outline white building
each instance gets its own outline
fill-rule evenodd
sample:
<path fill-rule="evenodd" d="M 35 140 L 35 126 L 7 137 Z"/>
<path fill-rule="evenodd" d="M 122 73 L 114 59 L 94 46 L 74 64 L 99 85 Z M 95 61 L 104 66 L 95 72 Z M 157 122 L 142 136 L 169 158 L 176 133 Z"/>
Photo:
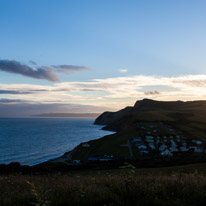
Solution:
<path fill-rule="evenodd" d="M 159 148 L 160 151 L 163 151 L 168 148 L 166 144 L 165 146 L 164 142 Z"/>
<path fill-rule="evenodd" d="M 161 152 L 162 157 L 163 156 L 169 156 L 169 157 L 173 156 L 172 152 L 167 149 Z"/>
<path fill-rule="evenodd" d="M 188 148 L 193 149 L 194 149 L 194 152 L 202 153 L 203 151 L 203 149 L 201 148 L 196 147 L 198 146 L 191 146 Z"/>
<path fill-rule="evenodd" d="M 135 143 L 142 142 L 142 138 L 140 137 L 136 137 L 134 138 L 133 139 L 134 144 Z"/>
<path fill-rule="evenodd" d="M 192 140 L 192 142 L 198 145 L 201 145 L 202 143 L 202 141 L 198 140 Z"/>
<path fill-rule="evenodd" d="M 82 146 L 83 147 L 89 147 L 91 146 L 87 143 L 83 143 Z"/>
<path fill-rule="evenodd" d="M 183 140 L 182 145 L 183 147 L 187 147 L 187 143 L 184 141 Z"/>
<path fill-rule="evenodd" d="M 180 146 L 180 151 L 185 152 L 189 150 L 189 148 L 182 146 L 181 148 Z"/>
<path fill-rule="evenodd" d="M 160 142 L 160 138 L 161 137 L 157 136 L 156 141 L 156 143 L 159 143 Z"/>
<path fill-rule="evenodd" d="M 180 142 L 181 140 L 179 135 L 177 135 L 176 138 L 177 142 Z"/>
<path fill-rule="evenodd" d="M 149 151 L 145 150 L 142 150 L 138 153 L 143 154 L 149 154 Z"/>
<path fill-rule="evenodd" d="M 154 140 L 153 136 L 147 136 L 145 137 L 147 142 L 149 143 L 153 143 L 154 141 Z"/>
<path fill-rule="evenodd" d="M 167 136 L 164 136 L 163 139 L 164 142 L 167 142 Z"/>
<path fill-rule="evenodd" d="M 176 143 L 175 144 L 174 140 L 171 140 L 171 147 L 169 148 L 171 152 L 177 152 L 178 150 Z"/>
<path fill-rule="evenodd" d="M 155 145 L 152 143 L 150 143 L 148 144 L 151 149 L 154 150 L 156 149 Z"/>
<path fill-rule="evenodd" d="M 169 136 L 169 139 L 172 140 L 173 140 L 173 136 Z"/>
<path fill-rule="evenodd" d="M 147 149 L 147 146 L 145 145 L 140 145 L 139 144 L 138 149 Z"/>
<path fill-rule="evenodd" d="M 73 163 L 76 164 L 80 164 L 82 162 L 79 160 L 73 160 Z"/>

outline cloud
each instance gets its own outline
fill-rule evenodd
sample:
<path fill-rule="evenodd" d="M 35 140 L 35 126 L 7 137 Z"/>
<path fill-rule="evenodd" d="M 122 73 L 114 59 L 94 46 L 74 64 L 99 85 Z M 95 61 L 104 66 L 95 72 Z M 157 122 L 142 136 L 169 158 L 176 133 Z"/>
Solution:
<path fill-rule="evenodd" d="M 29 62 L 34 68 L 30 66 L 26 65 L 14 60 L 0 60 L 0 70 L 2 71 L 19 74 L 25 76 L 34 78 L 39 79 L 45 79 L 52 82 L 57 82 L 60 80 L 59 79 L 55 73 L 60 73 L 71 74 L 77 72 L 87 71 L 91 70 L 89 68 L 84 66 L 67 65 L 63 65 L 43 66 L 37 66 L 36 62 L 32 61 L 29 61 Z"/>
<path fill-rule="evenodd" d="M 53 73 L 47 70 L 40 68 L 35 69 L 31 67 L 16 61 L 12 60 L 0 60 L 0 70 L 7 72 L 13 73 L 20 74 L 24 76 L 30 77 L 38 79 L 45 79 L 49 81 L 55 82 L 59 81 L 58 77 Z"/>
<path fill-rule="evenodd" d="M 16 95 L 21 94 L 19 95 L 24 94 L 31 94 L 39 92 L 47 92 L 50 90 L 42 89 L 31 90 L 33 89 L 29 90 L 28 89 L 26 90 L 0 90 L 0 94 L 12 94 Z"/>
<path fill-rule="evenodd" d="M 157 91 L 148 91 L 143 93 L 146 95 L 159 95 L 161 93 Z"/>
<path fill-rule="evenodd" d="M 189 79 L 191 80 L 187 79 L 189 80 L 185 79 L 186 80 L 182 79 L 178 79 L 180 80 L 173 81 L 177 83 L 182 83 L 189 86 L 194 87 L 206 87 L 206 79 Z"/>
<path fill-rule="evenodd" d="M 4 103 L 2 104 L 15 103 L 23 103 L 24 101 L 24 103 L 29 101 L 26 101 L 18 99 L 6 99 L 2 98 L 1 100 L 0 98 L 0 104 Z"/>
<path fill-rule="evenodd" d="M 24 91 L 26 92 L 22 91 L 10 90 L 0 90 L 0 94 L 28 94 L 32 93 L 29 91 Z"/>
<path fill-rule="evenodd" d="M 37 63 L 34 61 L 30 60 L 29 63 L 33 65 L 37 66 Z"/>
<path fill-rule="evenodd" d="M 71 74 L 76 72 L 89 71 L 90 69 L 88 67 L 82 66 L 66 65 L 55 65 L 57 66 L 44 67 L 42 68 L 50 69 L 54 71 L 55 72 L 62 73 Z"/>
<path fill-rule="evenodd" d="M 120 69 L 119 72 L 121 73 L 125 73 L 129 71 L 126 69 Z"/>
<path fill-rule="evenodd" d="M 12 98 L 24 99 L 28 101 L 35 101 L 43 104 L 48 103 L 75 104 L 87 104 L 87 105 L 104 107 L 106 105 L 112 109 L 117 110 L 125 106 L 133 105 L 135 101 L 145 98 L 145 95 L 151 95 L 151 98 L 158 100 L 165 100 L 169 101 L 176 100 L 181 100 L 185 101 L 206 99 L 206 85 L 203 83 L 206 82 L 206 75 L 190 75 L 170 77 L 158 76 L 137 75 L 135 76 L 119 77 L 100 79 L 93 79 L 89 81 L 67 82 L 59 82 L 52 85 L 43 85 L 21 84 L 0 84 L 0 90 L 8 90 L 9 98 Z M 1 93 L 4 99 L 8 97 L 5 91 Z"/>

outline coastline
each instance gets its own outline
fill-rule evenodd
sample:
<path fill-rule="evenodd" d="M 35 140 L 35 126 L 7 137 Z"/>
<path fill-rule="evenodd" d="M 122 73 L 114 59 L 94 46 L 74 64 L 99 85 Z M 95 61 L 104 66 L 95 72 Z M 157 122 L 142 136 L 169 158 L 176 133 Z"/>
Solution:
<path fill-rule="evenodd" d="M 63 154 L 62 154 L 49 158 L 43 160 L 35 163 L 29 164 L 26 166 L 30 166 L 30 167 L 42 164 L 43 163 L 51 161 L 62 157 L 63 156 L 65 155 Z"/>
<path fill-rule="evenodd" d="M 0 167 L 2 165 L 7 165 L 15 163 L 19 163 L 22 166 L 27 166 L 32 167 L 48 163 L 55 163 L 59 162 L 64 163 L 67 165 L 69 164 L 65 161 L 71 160 L 70 156 L 73 150 L 77 147 L 83 143 L 97 139 L 100 139 L 104 137 L 105 135 L 102 136 L 98 137 L 99 138 L 94 138 L 87 141 L 83 141 L 76 144 L 78 145 L 71 147 L 70 150 L 63 151 L 62 153 L 52 156 L 40 159 L 41 160 L 34 161 L 30 163 L 22 163 L 17 160 L 18 161 L 12 161 L 4 163 L 5 162 L 0 163 Z M 58 118 L 81 119 L 92 119 L 96 120 L 92 117 L 56 117 L 39 117 L 31 116 L 33 117 L 23 116 L 19 117 L 15 116 L 17 117 L 0 117 L 1 118 L 37 118 Z M 106 130 L 102 128 L 106 125 L 97 125 L 102 127 L 97 130 L 102 130 L 111 132 L 115 132 L 114 131 Z M 93 120 L 92 126 L 96 126 L 95 125 Z M 67 155 L 70 154 L 69 156 Z M 70 165 L 72 165 L 71 163 Z"/>

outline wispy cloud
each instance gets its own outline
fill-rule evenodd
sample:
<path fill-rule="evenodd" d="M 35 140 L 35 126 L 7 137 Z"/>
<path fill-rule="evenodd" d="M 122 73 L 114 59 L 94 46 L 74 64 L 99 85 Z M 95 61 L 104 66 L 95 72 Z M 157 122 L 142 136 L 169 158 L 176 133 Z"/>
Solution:
<path fill-rule="evenodd" d="M 119 69 L 119 72 L 122 73 L 127 73 L 129 71 L 126 69 Z"/>
<path fill-rule="evenodd" d="M 154 95 L 159 95 L 161 93 L 157 91 L 148 91 L 143 93 L 146 95 L 151 95 L 149 96 Z"/>
<path fill-rule="evenodd" d="M 34 78 L 39 79 L 45 79 L 52 82 L 56 82 L 60 81 L 56 74 L 54 73 L 60 73 L 71 74 L 77 72 L 87 71 L 90 69 L 89 68 L 82 66 L 67 65 L 47 66 L 37 66 L 36 62 L 32 61 L 29 61 L 30 63 L 33 67 L 26 65 L 14 60 L 0 60 L 0 69 L 1 71 L 13 73 L 18 74 L 25 76 Z"/>
<path fill-rule="evenodd" d="M 30 60 L 29 63 L 33 65 L 37 66 L 37 63 L 34 61 Z"/>
<path fill-rule="evenodd" d="M 27 102 L 28 104 L 28 101 L 26 101 L 19 99 L 6 99 L 2 98 L 1 100 L 0 98 L 0 104 L 4 103 L 2 104 L 16 103 L 23 103 Z"/>
<path fill-rule="evenodd" d="M 55 65 L 57 66 L 43 67 L 44 68 L 51 70 L 55 72 L 61 73 L 70 74 L 77 72 L 87 71 L 91 70 L 88 67 L 82 66 L 66 65 Z"/>
<path fill-rule="evenodd" d="M 27 89 L 25 90 L 0 90 L 0 94 L 12 94 L 17 95 L 26 94 L 30 94 L 40 92 L 48 92 L 48 90 L 44 89 L 40 89 L 34 90 L 30 89 L 32 90 Z"/>
<path fill-rule="evenodd" d="M 66 104 L 77 104 L 81 102 L 81 104 L 86 104 L 94 106 L 102 106 L 108 105 L 112 109 L 119 109 L 125 106 L 134 104 L 136 100 L 145 98 L 145 95 L 151 95 L 151 98 L 158 100 L 191 100 L 206 99 L 206 75 L 190 75 L 173 77 L 155 76 L 136 75 L 136 76 L 119 77 L 102 79 L 96 79 L 86 82 L 63 82 L 55 83 L 50 86 L 23 84 L 0 84 L 0 88 L 3 98 L 11 98 L 24 99 L 30 101 L 37 101 L 43 103 L 50 103 L 48 102 Z"/>

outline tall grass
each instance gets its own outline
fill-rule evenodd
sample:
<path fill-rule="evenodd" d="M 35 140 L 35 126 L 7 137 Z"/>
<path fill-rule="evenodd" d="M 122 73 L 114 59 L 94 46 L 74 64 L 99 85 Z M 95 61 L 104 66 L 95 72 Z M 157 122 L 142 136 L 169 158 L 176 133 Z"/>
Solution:
<path fill-rule="evenodd" d="M 95 205 L 125 205 L 149 205 L 154 206 L 161 205 L 174 206 L 172 205 L 189 206 L 201 206 L 205 205 L 206 199 L 206 176 L 204 175 L 194 173 L 190 174 L 175 173 L 173 174 L 151 174 L 149 175 L 139 174 L 134 170 L 126 170 L 128 171 L 119 173 L 105 172 L 84 175 L 72 175 L 24 176 L 20 175 L 16 176 L 5 176 L 0 178 L 0 206 L 15 205 L 50 205 L 54 206 L 79 205 L 86 205 L 90 206 Z"/>

